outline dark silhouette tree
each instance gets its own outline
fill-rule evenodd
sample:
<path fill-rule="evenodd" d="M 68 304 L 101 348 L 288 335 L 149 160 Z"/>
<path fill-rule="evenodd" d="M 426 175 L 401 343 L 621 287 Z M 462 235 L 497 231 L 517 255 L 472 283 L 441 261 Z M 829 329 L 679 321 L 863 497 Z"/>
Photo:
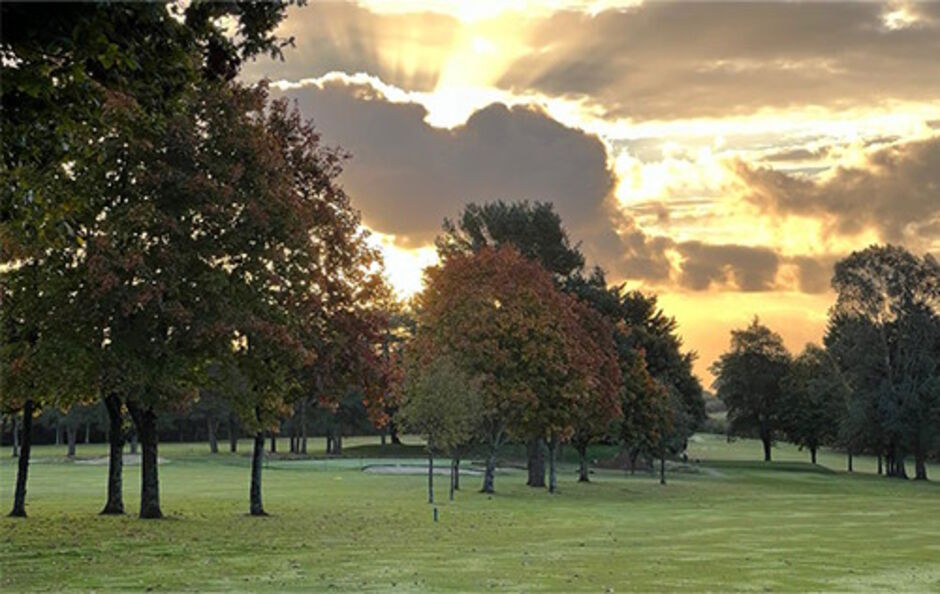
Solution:
<path fill-rule="evenodd" d="M 793 359 L 789 371 L 783 381 L 780 416 L 782 428 L 789 441 L 809 450 L 812 464 L 817 464 L 817 450 L 823 445 L 837 442 L 839 425 L 845 410 L 848 388 L 834 361 L 825 350 L 815 344 L 808 344 L 802 353 Z"/>
<path fill-rule="evenodd" d="M 888 476 L 907 477 L 904 461 L 906 455 L 913 454 L 915 461 L 915 478 L 927 480 L 926 459 L 938 440 L 937 410 L 940 406 L 940 265 L 930 254 L 920 259 L 899 246 L 872 246 L 837 262 L 832 284 L 837 293 L 825 339 L 826 347 L 840 367 L 851 389 L 845 432 L 873 445 L 879 456 L 884 452 Z"/>
<path fill-rule="evenodd" d="M 731 331 L 731 348 L 712 364 L 711 370 L 715 377 L 714 385 L 717 395 L 728 407 L 729 433 L 740 435 L 757 435 L 763 444 L 764 460 L 770 462 L 772 444 L 781 428 L 782 398 L 782 382 L 789 369 L 790 357 L 779 335 L 760 323 L 756 317 L 746 329 Z"/>

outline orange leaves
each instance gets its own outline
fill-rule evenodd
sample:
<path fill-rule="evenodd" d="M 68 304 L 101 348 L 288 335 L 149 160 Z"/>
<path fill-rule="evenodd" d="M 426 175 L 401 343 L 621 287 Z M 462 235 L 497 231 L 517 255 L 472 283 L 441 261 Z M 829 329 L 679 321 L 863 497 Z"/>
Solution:
<path fill-rule="evenodd" d="M 514 432 L 527 435 L 554 433 L 563 436 L 571 432 L 578 408 L 589 398 L 601 395 L 602 415 L 616 415 L 618 408 L 617 391 L 619 380 L 611 329 L 599 315 L 556 288 L 549 273 L 536 263 L 523 257 L 512 247 L 505 246 L 498 249 L 485 248 L 472 255 L 456 254 L 448 256 L 443 264 L 427 271 L 426 289 L 418 298 L 419 326 L 414 348 L 425 353 L 425 357 L 450 355 L 468 374 L 481 379 L 487 415 L 502 417 Z"/>

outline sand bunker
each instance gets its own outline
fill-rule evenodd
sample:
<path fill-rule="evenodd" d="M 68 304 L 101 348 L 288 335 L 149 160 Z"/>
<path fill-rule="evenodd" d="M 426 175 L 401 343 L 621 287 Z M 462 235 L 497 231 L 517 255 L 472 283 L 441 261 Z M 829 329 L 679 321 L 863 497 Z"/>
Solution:
<path fill-rule="evenodd" d="M 109 461 L 109 457 L 105 456 L 103 457 L 88 459 L 81 459 L 75 460 L 75 464 L 94 465 L 107 465 Z M 125 454 L 123 457 L 123 462 L 124 466 L 135 466 L 140 465 L 141 456 L 137 454 Z M 170 462 L 166 458 L 158 457 L 158 464 L 164 464 Z"/>
<path fill-rule="evenodd" d="M 382 474 L 411 475 L 427 474 L 428 470 L 427 465 L 370 465 L 363 468 L 363 472 Z M 450 471 L 450 466 L 435 466 L 434 470 L 434 474 L 439 475 L 449 475 Z M 470 476 L 479 476 L 483 474 L 477 470 L 461 468 L 459 474 Z"/>

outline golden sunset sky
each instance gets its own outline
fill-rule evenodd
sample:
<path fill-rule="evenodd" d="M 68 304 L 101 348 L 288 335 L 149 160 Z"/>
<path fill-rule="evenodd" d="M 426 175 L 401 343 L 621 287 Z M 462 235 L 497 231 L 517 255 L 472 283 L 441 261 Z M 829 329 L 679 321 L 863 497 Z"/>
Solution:
<path fill-rule="evenodd" d="M 782 335 L 791 351 L 821 338 L 832 295 L 828 283 L 835 260 L 876 241 L 902 244 L 918 254 L 940 250 L 940 3 L 712 2 L 414 0 L 401 2 L 316 2 L 290 10 L 278 33 L 296 38 L 284 61 L 262 60 L 246 65 L 245 80 L 269 79 L 316 123 L 326 143 L 345 148 L 353 155 L 340 179 L 385 254 L 389 279 L 403 298 L 421 289 L 421 269 L 435 261 L 433 241 L 445 216 L 455 216 L 468 201 L 528 199 L 553 202 L 590 262 L 606 269 L 611 280 L 658 294 L 665 312 L 676 317 L 687 346 L 700 354 L 696 370 L 707 385 L 712 379 L 706 368 L 728 346 L 730 329 L 745 324 L 755 314 Z"/>

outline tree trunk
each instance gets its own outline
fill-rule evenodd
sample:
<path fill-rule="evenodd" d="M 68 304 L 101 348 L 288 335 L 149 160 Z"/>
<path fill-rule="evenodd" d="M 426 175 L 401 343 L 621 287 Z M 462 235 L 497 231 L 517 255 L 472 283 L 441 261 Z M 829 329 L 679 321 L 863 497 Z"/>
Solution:
<path fill-rule="evenodd" d="M 850 449 L 847 453 L 848 461 L 848 472 L 851 473 L 853 472 L 853 454 L 851 450 Z M 879 458 L 879 473 L 880 471 L 880 456 Z"/>
<path fill-rule="evenodd" d="M 402 443 L 398 434 L 398 429 L 396 423 L 393 421 L 389 421 L 388 428 L 389 426 L 389 435 L 392 445 L 400 445 Z"/>
<path fill-rule="evenodd" d="M 255 516 L 263 516 L 267 515 L 263 508 L 261 487 L 263 459 L 264 455 L 264 436 L 262 431 L 258 431 L 255 436 L 254 443 L 251 467 L 250 500 L 250 515 Z"/>
<path fill-rule="evenodd" d="M 228 421 L 228 434 L 230 453 L 237 453 L 238 435 L 236 423 L 235 419 L 234 414 L 230 414 Z"/>
<path fill-rule="evenodd" d="M 300 416 L 300 453 L 305 455 L 307 452 L 307 437 L 306 410 L 306 399 L 301 399 Z"/>
<path fill-rule="evenodd" d="M 429 449 L 428 456 L 428 500 L 430 504 L 434 504 L 433 479 L 433 454 Z"/>
<path fill-rule="evenodd" d="M 546 486 L 545 477 L 545 466 L 543 442 L 543 438 L 535 438 L 527 441 L 527 466 L 528 474 L 527 485 L 531 487 L 540 487 L 544 488 Z"/>
<path fill-rule="evenodd" d="M 635 474 L 636 464 L 639 454 L 639 448 L 632 448 L 629 455 L 630 467 L 630 474 L 633 475 Z"/>
<path fill-rule="evenodd" d="M 341 456 L 343 452 L 343 446 L 342 442 L 343 438 L 341 430 L 338 429 L 334 437 L 333 442 L 332 452 L 334 455 Z"/>
<path fill-rule="evenodd" d="M 57 419 L 56 422 L 55 441 L 55 445 L 58 446 L 62 445 L 62 426 L 61 422 Z"/>
<path fill-rule="evenodd" d="M 270 452 L 272 453 L 276 453 L 277 451 L 277 433 L 276 433 L 272 431 L 270 438 Z"/>
<path fill-rule="evenodd" d="M 660 485 L 666 485 L 665 464 L 665 448 L 660 448 Z"/>
<path fill-rule="evenodd" d="M 139 517 L 143 519 L 157 519 L 163 517 L 160 507 L 159 496 L 158 461 L 158 435 L 156 425 L 156 414 L 152 407 L 142 408 L 136 402 L 129 400 L 127 406 L 136 427 L 139 437 L 142 451 L 141 462 L 141 496 Z"/>
<path fill-rule="evenodd" d="M 817 463 L 817 447 L 813 446 L 811 448 L 810 446 L 811 462 L 814 465 L 818 464 Z"/>
<path fill-rule="evenodd" d="M 452 457 L 451 461 L 450 470 L 449 500 L 453 501 L 454 499 L 457 462 L 457 457 Z"/>
<path fill-rule="evenodd" d="M 769 437 L 762 436 L 761 440 L 762 440 L 764 455 L 764 462 L 771 462 L 771 441 Z"/>
<path fill-rule="evenodd" d="M 587 444 L 577 444 L 576 447 L 579 457 L 579 482 L 590 482 L 589 475 L 586 453 L 587 449 Z"/>
<path fill-rule="evenodd" d="M 85 430 L 84 441 L 85 444 L 90 444 L 90 440 L 91 424 L 90 422 L 87 422 L 85 426 Z"/>
<path fill-rule="evenodd" d="M 557 436 L 552 435 L 549 442 L 549 492 L 553 494 L 557 492 L 557 477 L 556 460 L 559 442 Z"/>
<path fill-rule="evenodd" d="M 130 451 L 129 453 L 133 455 L 138 453 L 138 435 L 136 429 L 131 433 L 130 446 Z"/>
<path fill-rule="evenodd" d="M 881 452 L 879 452 L 877 458 L 877 473 L 879 476 L 883 475 L 883 457 Z"/>
<path fill-rule="evenodd" d="M 914 480 L 921 480 L 925 481 L 928 480 L 926 464 L 926 455 L 921 451 L 915 452 L 915 475 Z"/>
<path fill-rule="evenodd" d="M 218 420 L 212 415 L 207 415 L 207 425 L 209 445 L 211 454 L 218 454 L 218 443 L 217 436 Z"/>
<path fill-rule="evenodd" d="M 104 401 L 109 421 L 108 429 L 109 457 L 107 497 L 106 505 L 100 514 L 107 515 L 124 514 L 122 486 L 123 454 L 124 440 L 122 430 L 122 421 L 121 400 L 116 395 L 112 394 L 106 397 Z"/>
<path fill-rule="evenodd" d="M 495 492 L 495 474 L 496 452 L 496 446 L 491 445 L 486 464 L 483 484 L 481 492 L 491 494 Z"/>
<path fill-rule="evenodd" d="M 332 436 L 327 434 L 326 438 L 325 453 L 328 455 L 332 455 Z"/>
<path fill-rule="evenodd" d="M 13 432 L 12 455 L 13 458 L 19 457 L 20 453 L 20 439 L 19 432 L 20 428 L 19 415 L 13 415 L 12 434 Z"/>
<path fill-rule="evenodd" d="M 74 458 L 76 451 L 77 427 L 71 425 L 66 427 L 67 449 L 67 456 L 70 458 Z"/>
<path fill-rule="evenodd" d="M 380 445 L 385 448 L 387 439 L 386 438 L 386 431 L 387 430 L 383 429 L 380 435 Z"/>
<path fill-rule="evenodd" d="M 453 479 L 454 477 L 453 488 L 455 491 L 460 489 L 460 471 L 459 473 L 460 465 L 460 457 L 455 455 L 454 460 L 454 472 Z"/>
<path fill-rule="evenodd" d="M 18 453 L 19 457 L 18 464 L 13 507 L 9 515 L 11 517 L 26 517 L 25 504 L 26 486 L 28 475 L 31 446 L 31 432 L 34 404 L 32 399 L 27 399 L 24 404 L 23 413 L 21 446 Z"/>
<path fill-rule="evenodd" d="M 895 473 L 897 478 L 907 479 L 909 478 L 907 474 L 904 460 L 903 456 L 899 456 L 896 462 L 895 469 Z"/>

